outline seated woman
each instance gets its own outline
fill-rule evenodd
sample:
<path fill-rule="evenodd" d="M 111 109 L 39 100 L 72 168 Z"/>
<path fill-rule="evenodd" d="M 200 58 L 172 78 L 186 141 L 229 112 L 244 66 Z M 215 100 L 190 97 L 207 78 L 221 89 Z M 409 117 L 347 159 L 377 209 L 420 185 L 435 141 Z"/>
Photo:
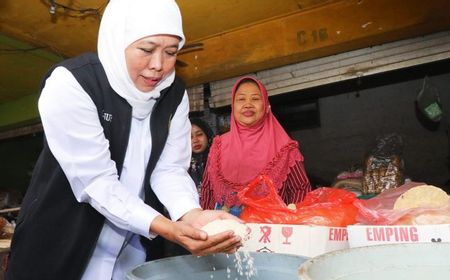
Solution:
<path fill-rule="evenodd" d="M 192 153 L 190 166 L 188 171 L 196 186 L 200 195 L 201 191 L 201 187 L 202 179 L 209 151 L 214 135 L 213 131 L 207 123 L 201 119 L 197 118 L 191 118 L 191 137 Z"/>
<path fill-rule="evenodd" d="M 206 170 L 204 176 L 200 202 L 203 209 L 230 209 L 232 214 L 239 215 L 241 204 L 236 195 L 239 190 L 257 176 L 263 174 L 271 178 L 280 196 L 286 204 L 299 202 L 304 198 L 305 194 L 312 189 L 304 169 L 303 158 L 299 150 L 298 143 L 290 138 L 272 113 L 270 106 L 266 89 L 261 82 L 251 77 L 244 77 L 236 82 L 232 91 L 232 106 L 230 131 L 214 139 L 208 158 Z"/>

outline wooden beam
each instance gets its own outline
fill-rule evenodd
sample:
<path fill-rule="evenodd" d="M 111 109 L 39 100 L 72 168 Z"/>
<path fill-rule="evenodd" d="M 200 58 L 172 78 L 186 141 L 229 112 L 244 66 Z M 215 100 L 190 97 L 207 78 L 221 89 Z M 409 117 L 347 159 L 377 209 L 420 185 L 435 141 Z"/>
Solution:
<path fill-rule="evenodd" d="M 37 124 L 31 125 L 13 129 L 1 132 L 0 133 L 0 140 L 3 140 L 10 139 L 22 136 L 31 135 L 37 133 L 43 132 L 43 128 L 41 122 Z"/>
<path fill-rule="evenodd" d="M 203 43 L 203 50 L 178 55 L 180 60 L 188 65 L 177 69 L 177 73 L 191 86 L 212 81 L 220 80 L 244 74 L 263 70 L 348 51 L 450 29 L 450 19 L 449 15 L 450 1 L 446 0 L 410 0 L 406 2 L 402 0 L 343 0 L 304 11 L 300 11 L 283 17 L 274 19 L 198 41 Z"/>

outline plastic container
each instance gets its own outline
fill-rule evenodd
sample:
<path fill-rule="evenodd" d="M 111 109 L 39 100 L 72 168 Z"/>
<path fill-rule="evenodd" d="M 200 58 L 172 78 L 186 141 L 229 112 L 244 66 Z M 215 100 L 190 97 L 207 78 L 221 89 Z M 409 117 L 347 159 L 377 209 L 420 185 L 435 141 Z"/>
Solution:
<path fill-rule="evenodd" d="M 125 275 L 127 280 L 174 280 L 178 279 L 187 280 L 198 280 L 202 279 L 223 280 L 239 280 L 243 279 L 254 280 L 298 280 L 298 268 L 307 258 L 299 256 L 293 255 L 269 253 L 261 253 L 251 252 L 250 254 L 254 261 L 253 265 L 257 271 L 257 275 L 247 278 L 245 274 L 246 270 L 245 268 L 242 275 L 239 274 L 235 266 L 236 259 L 235 255 L 219 254 L 201 257 L 191 255 L 171 257 L 145 263 L 133 269 Z M 239 254 L 243 259 L 243 252 Z M 245 267 L 245 261 L 241 264 Z"/>
<path fill-rule="evenodd" d="M 353 248 L 331 252 L 311 259 L 303 263 L 299 269 L 299 276 L 301 280 L 379 280 L 422 280 L 426 279 L 439 280 L 446 280 L 450 279 L 450 243 L 413 243 L 409 244 L 393 244 Z"/>

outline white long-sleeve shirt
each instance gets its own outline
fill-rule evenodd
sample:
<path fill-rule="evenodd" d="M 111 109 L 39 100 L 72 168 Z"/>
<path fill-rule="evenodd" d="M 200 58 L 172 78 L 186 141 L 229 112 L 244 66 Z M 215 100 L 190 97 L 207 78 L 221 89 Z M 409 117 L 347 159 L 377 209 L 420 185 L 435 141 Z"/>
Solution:
<path fill-rule="evenodd" d="M 68 70 L 58 66 L 47 80 L 39 101 L 39 111 L 49 147 L 65 174 L 78 201 L 88 203 L 107 218 L 105 222 L 92 257 L 83 275 L 83 279 L 123 279 L 124 273 L 145 260 L 145 253 L 139 241 L 139 235 L 152 239 L 155 235 L 148 232 L 153 220 L 159 213 L 143 202 L 143 182 L 147 163 L 151 153 L 150 117 L 143 119 L 132 118 L 130 135 L 120 180 L 117 173 L 115 162 L 111 160 L 108 141 L 105 137 L 98 116 L 97 108 L 92 100 Z M 194 184 L 187 171 L 191 154 L 190 135 L 191 127 L 187 117 L 190 108 L 186 92 L 172 119 L 166 144 L 150 179 L 152 189 L 170 213 L 172 220 L 176 220 L 193 208 L 199 208 L 198 195 Z"/>

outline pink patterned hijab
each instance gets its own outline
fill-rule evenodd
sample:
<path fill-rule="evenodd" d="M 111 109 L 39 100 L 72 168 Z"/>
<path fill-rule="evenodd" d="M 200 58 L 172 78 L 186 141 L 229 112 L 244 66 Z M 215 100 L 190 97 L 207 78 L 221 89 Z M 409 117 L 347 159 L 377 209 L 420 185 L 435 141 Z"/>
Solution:
<path fill-rule="evenodd" d="M 223 203 L 229 207 L 240 204 L 236 197 L 236 193 L 258 175 L 263 174 L 268 175 L 272 180 L 276 188 L 280 189 L 283 183 L 287 178 L 290 168 L 295 165 L 297 161 L 303 161 L 303 157 L 300 152 L 298 147 L 298 143 L 290 138 L 272 113 L 266 89 L 260 81 L 252 77 L 243 77 L 236 82 L 232 90 L 232 105 L 230 131 L 222 135 L 215 138 L 209 155 L 208 166 L 208 172 L 214 193 L 214 198 L 216 202 Z M 249 80 L 255 82 L 259 87 L 263 100 L 265 113 L 259 122 L 250 127 L 242 126 L 234 117 L 234 102 L 236 91 L 241 83 Z"/>

